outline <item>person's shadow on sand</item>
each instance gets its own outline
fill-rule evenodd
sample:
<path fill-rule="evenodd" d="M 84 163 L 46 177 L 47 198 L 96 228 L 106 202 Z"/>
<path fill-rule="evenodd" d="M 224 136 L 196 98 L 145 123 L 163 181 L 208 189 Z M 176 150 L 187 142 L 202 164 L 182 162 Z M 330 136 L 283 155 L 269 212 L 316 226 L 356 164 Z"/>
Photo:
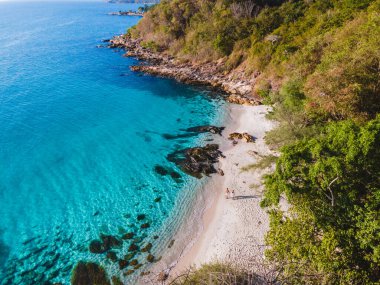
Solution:
<path fill-rule="evenodd" d="M 259 196 L 255 195 L 251 196 L 253 195 L 244 196 L 240 195 L 241 196 L 236 196 L 233 198 L 234 200 L 245 199 L 250 199 L 259 198 Z"/>

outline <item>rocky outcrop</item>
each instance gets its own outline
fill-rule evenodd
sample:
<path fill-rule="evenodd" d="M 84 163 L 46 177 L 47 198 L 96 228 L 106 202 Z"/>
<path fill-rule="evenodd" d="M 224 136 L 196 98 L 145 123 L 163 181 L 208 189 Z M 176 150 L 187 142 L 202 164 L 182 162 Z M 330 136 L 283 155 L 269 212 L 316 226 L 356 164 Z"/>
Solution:
<path fill-rule="evenodd" d="M 203 175 L 209 176 L 211 174 L 219 172 L 215 169 L 214 164 L 219 161 L 219 157 L 223 157 L 223 155 L 219 148 L 218 144 L 208 144 L 203 147 L 197 147 L 180 150 L 174 152 L 168 155 L 167 158 L 169 161 L 173 162 L 184 171 L 184 172 L 197 178 L 202 178 Z"/>
<path fill-rule="evenodd" d="M 208 132 L 214 134 L 219 134 L 221 137 L 222 133 L 222 131 L 226 128 L 224 127 L 219 127 L 208 125 L 206 126 L 201 126 L 191 127 L 185 130 L 185 131 L 190 132 L 203 133 Z"/>
<path fill-rule="evenodd" d="M 110 281 L 108 279 L 105 271 L 102 267 L 95 263 L 91 263 L 79 262 L 74 269 L 72 274 L 71 283 L 73 285 L 87 285 L 91 284 L 104 285 L 111 285 Z"/>
<path fill-rule="evenodd" d="M 122 241 L 121 241 L 115 237 L 110 235 L 101 235 L 100 240 L 94 240 L 90 242 L 89 248 L 90 252 L 99 254 L 104 253 L 113 248 L 118 248 L 122 246 Z"/>
<path fill-rule="evenodd" d="M 251 135 L 247 133 L 231 133 L 228 138 L 230 140 L 236 141 L 237 140 L 242 140 L 248 143 L 253 143 L 255 142 L 255 138 Z"/>
<path fill-rule="evenodd" d="M 109 48 L 122 48 L 126 49 L 125 57 L 134 57 L 145 62 L 145 64 L 130 67 L 132 71 L 148 73 L 153 75 L 173 78 L 181 82 L 198 85 L 197 84 L 210 86 L 213 89 L 222 91 L 228 94 L 239 96 L 240 100 L 235 100 L 231 99 L 231 103 L 241 104 L 240 101 L 247 105 L 260 105 L 260 99 L 252 97 L 252 87 L 255 81 L 255 75 L 251 76 L 247 76 L 242 72 L 236 72 L 226 73 L 224 67 L 225 63 L 223 59 L 216 62 L 212 62 L 199 64 L 195 64 L 191 62 L 181 62 L 172 57 L 160 52 L 154 52 L 142 46 L 140 39 L 133 39 L 125 35 L 121 35 L 111 39 L 109 43 Z"/>

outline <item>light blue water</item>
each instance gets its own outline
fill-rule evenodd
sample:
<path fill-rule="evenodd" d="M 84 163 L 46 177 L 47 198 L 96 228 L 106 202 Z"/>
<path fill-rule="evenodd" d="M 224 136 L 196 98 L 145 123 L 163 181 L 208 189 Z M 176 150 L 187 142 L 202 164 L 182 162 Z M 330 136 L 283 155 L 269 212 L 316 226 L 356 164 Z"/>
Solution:
<path fill-rule="evenodd" d="M 123 277 L 123 273 L 103 255 L 88 253 L 88 243 L 103 233 L 120 237 L 122 233 L 132 231 L 154 245 L 152 253 L 159 254 L 159 248 L 166 247 L 172 233 L 161 230 L 171 223 L 178 223 L 178 218 L 172 215 L 192 198 L 200 181 L 181 173 L 181 179 L 158 175 L 153 169 L 156 164 L 181 172 L 164 157 L 173 150 L 200 144 L 208 135 L 171 140 L 164 139 L 163 134 L 178 134 L 181 129 L 204 124 L 219 124 L 222 119 L 219 110 L 224 108 L 222 101 L 211 99 L 206 92 L 168 80 L 132 73 L 128 67 L 136 61 L 121 57 L 122 52 L 96 47 L 102 40 L 123 32 L 139 20 L 135 17 L 118 17 L 106 15 L 110 11 L 127 10 L 137 6 L 99 3 L 0 3 L 0 267 L 2 284 L 41 284 L 45 281 L 69 283 L 71 271 L 78 260 L 96 261 L 104 265 L 110 273 Z M 130 243 L 124 241 L 123 248 L 117 250 L 118 258 L 124 255 Z M 139 223 L 135 215 L 143 213 L 148 217 Z M 139 229 L 142 222 L 149 222 L 149 229 Z M 161 202 L 153 201 L 160 196 Z"/>

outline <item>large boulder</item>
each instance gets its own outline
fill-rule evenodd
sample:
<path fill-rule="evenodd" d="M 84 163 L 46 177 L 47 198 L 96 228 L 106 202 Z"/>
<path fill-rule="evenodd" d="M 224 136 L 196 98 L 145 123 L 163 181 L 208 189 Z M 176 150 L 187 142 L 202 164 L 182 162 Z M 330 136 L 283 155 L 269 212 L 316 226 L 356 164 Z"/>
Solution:
<path fill-rule="evenodd" d="M 242 140 L 248 143 L 253 143 L 255 142 L 255 138 L 251 135 L 247 133 L 237 133 L 235 132 L 230 134 L 228 139 L 231 140 L 235 141 L 236 140 Z"/>

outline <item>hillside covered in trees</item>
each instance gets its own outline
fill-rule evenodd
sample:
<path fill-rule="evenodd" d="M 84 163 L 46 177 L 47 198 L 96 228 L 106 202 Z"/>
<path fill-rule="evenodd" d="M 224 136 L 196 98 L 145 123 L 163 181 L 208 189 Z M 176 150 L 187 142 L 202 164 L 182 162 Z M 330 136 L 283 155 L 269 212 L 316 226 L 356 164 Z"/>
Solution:
<path fill-rule="evenodd" d="M 266 193 L 262 205 L 269 210 L 271 218 L 271 228 L 267 236 L 268 249 L 265 255 L 272 263 L 278 265 L 281 275 L 293 284 L 379 284 L 380 276 L 380 35 L 380 0 L 165 0 L 151 9 L 138 25 L 127 31 L 131 37 L 142 39 L 144 45 L 154 51 L 171 55 L 180 60 L 202 63 L 224 60 L 224 72 L 229 73 L 238 70 L 247 76 L 256 78 L 252 96 L 259 96 L 263 102 L 273 106 L 272 118 L 279 121 L 279 128 L 267 135 L 267 142 L 280 149 L 281 154 L 274 173 L 266 177 Z M 280 197 L 285 197 L 291 204 L 290 210 L 284 213 L 279 206 Z"/>

